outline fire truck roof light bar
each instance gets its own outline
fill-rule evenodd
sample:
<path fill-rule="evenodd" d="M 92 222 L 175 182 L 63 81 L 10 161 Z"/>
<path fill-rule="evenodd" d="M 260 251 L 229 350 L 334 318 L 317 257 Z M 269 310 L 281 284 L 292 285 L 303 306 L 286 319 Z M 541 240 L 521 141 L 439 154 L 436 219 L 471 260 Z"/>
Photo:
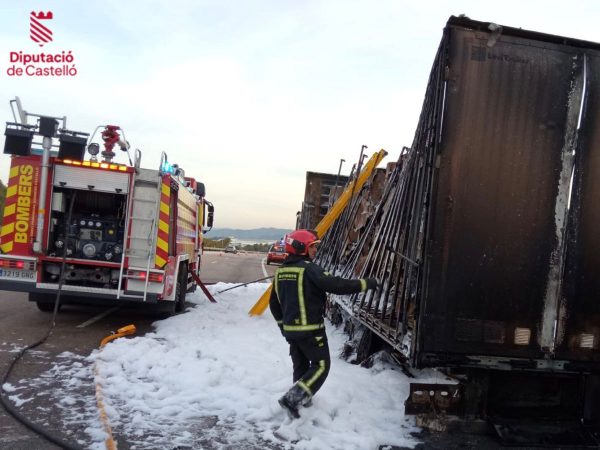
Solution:
<path fill-rule="evenodd" d="M 61 161 L 65 164 L 77 166 L 96 168 L 108 170 L 122 171 L 124 172 L 128 170 L 128 166 L 111 163 L 105 163 L 89 161 L 81 161 L 66 159 Z"/>

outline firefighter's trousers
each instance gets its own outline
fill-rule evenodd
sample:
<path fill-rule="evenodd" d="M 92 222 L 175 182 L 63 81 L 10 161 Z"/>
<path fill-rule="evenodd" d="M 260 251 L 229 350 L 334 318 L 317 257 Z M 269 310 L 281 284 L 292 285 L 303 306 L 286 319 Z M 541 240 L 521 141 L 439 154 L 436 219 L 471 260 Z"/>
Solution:
<path fill-rule="evenodd" d="M 287 339 L 290 346 L 290 354 L 293 364 L 293 381 L 297 384 L 311 397 L 321 388 L 330 370 L 330 356 L 327 338 L 325 330 L 316 335 L 300 339 Z"/>

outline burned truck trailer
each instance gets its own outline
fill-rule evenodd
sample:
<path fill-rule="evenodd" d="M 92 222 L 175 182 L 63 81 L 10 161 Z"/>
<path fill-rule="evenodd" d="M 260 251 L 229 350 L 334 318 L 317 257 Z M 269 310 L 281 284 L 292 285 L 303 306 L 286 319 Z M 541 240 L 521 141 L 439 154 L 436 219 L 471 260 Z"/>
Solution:
<path fill-rule="evenodd" d="M 497 405 L 496 412 L 509 403 L 532 406 L 536 396 L 543 405 L 571 409 L 574 415 L 598 423 L 598 374 L 600 370 L 600 238 L 600 210 L 595 203 L 600 197 L 600 44 L 480 22 L 461 17 L 449 19 L 432 69 L 415 138 L 390 175 L 384 195 L 355 251 L 366 256 L 347 258 L 355 265 L 342 271 L 383 279 L 383 289 L 375 294 L 334 301 L 398 351 L 414 367 L 444 367 L 479 379 L 479 393 L 489 392 L 488 398 L 471 405 L 470 413 Z M 532 392 L 511 395 L 520 382 Z"/>

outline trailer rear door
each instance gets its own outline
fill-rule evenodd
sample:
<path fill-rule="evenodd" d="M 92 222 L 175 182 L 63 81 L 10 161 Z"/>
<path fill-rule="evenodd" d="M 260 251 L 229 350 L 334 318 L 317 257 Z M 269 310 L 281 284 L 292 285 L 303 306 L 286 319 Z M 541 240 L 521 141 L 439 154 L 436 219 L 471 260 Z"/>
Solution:
<path fill-rule="evenodd" d="M 581 125 L 570 209 L 566 264 L 564 272 L 563 294 L 560 307 L 560 319 L 558 323 L 557 336 L 558 349 L 556 358 L 584 362 L 600 362 L 600 275 L 600 209 L 599 205 L 600 193 L 600 118 L 600 53 L 587 51 L 586 63 L 586 100 L 583 118 Z"/>
<path fill-rule="evenodd" d="M 575 136 L 585 87 L 582 51 L 554 42 L 518 35 L 450 26 L 448 33 L 448 60 L 446 94 L 439 168 L 432 198 L 429 249 L 426 262 L 425 302 L 420 311 L 419 346 L 421 365 L 434 365 L 449 359 L 475 355 L 515 358 L 541 358 L 553 352 L 558 322 L 565 306 L 560 302 L 563 259 L 567 240 L 565 230 Z M 571 278 L 584 278 L 587 284 L 577 288 L 567 301 L 577 301 L 580 314 L 598 326 L 598 297 L 600 281 L 591 274 L 599 263 L 600 238 L 592 231 L 600 216 L 591 206 L 593 198 L 599 198 L 600 153 L 587 152 L 597 170 L 587 175 L 580 201 L 589 208 L 580 215 L 580 223 L 588 228 L 576 242 L 589 258 L 572 269 Z M 576 313 L 567 322 L 567 327 L 581 329 Z M 599 133 L 590 133 L 588 140 L 600 143 Z M 594 328 L 589 322 L 584 329 Z"/>

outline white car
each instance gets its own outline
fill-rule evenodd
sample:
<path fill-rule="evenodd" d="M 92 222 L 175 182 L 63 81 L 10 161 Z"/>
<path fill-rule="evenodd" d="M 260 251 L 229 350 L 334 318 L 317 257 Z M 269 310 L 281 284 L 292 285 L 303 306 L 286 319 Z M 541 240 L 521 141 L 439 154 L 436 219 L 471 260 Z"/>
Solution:
<path fill-rule="evenodd" d="M 237 248 L 233 245 L 229 245 L 224 249 L 225 253 L 232 253 L 237 254 L 238 252 Z"/>

